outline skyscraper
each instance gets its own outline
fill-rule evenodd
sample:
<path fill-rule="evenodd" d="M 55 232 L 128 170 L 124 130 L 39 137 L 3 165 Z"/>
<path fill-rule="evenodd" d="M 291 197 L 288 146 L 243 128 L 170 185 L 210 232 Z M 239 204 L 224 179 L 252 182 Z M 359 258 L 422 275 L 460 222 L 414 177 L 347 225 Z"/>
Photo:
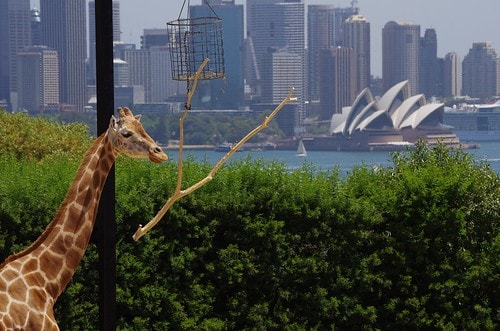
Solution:
<path fill-rule="evenodd" d="M 138 50 L 134 49 L 128 49 L 122 51 L 122 60 L 127 61 L 129 68 L 130 86 L 142 86 L 144 89 L 144 98 L 145 102 L 151 102 L 152 98 L 151 89 L 151 50 L 145 49 Z"/>
<path fill-rule="evenodd" d="M 307 72 L 307 99 L 311 101 L 315 100 L 319 100 L 319 78 L 321 70 L 319 63 L 320 50 L 329 48 L 335 46 L 334 27 L 334 9 L 333 5 L 308 5 L 307 24 L 307 46 L 308 44 L 307 52 L 308 56 L 307 59 L 308 63 Z"/>
<path fill-rule="evenodd" d="M 281 49 L 286 48 L 287 52 L 301 56 L 304 62 L 305 54 L 305 9 L 302 0 L 247 0 L 247 37 L 251 37 L 255 54 L 257 67 L 262 65 L 264 57 L 267 56 L 268 48 L 277 48 Z M 266 72 L 258 68 L 261 81 L 266 79 Z M 302 109 L 303 95 L 294 94 L 299 98 L 299 108 Z M 305 89 L 302 86 L 300 89 L 303 93 Z M 305 75 L 301 80 L 305 83 Z"/>
<path fill-rule="evenodd" d="M 26 47 L 30 47 L 32 44 L 31 23 L 30 0 L 1 0 L 0 3 L 0 100 L 4 100 L 13 109 L 17 109 L 17 53 Z"/>
<path fill-rule="evenodd" d="M 329 49 L 324 49 L 320 51 L 320 66 L 322 70 L 320 74 L 320 120 L 330 120 L 334 113 L 341 113 L 343 107 L 351 105 L 355 98 L 356 94 L 356 60 L 355 51 L 351 48 L 337 46 Z"/>
<path fill-rule="evenodd" d="M 96 85 L 96 38 L 95 15 L 95 1 L 91 0 L 93 1 L 89 1 L 88 7 L 89 11 L 89 24 L 88 28 L 89 34 L 89 64 L 88 81 L 89 85 Z M 114 0 L 112 3 L 113 27 L 113 41 L 118 43 L 121 39 L 121 34 L 120 11 L 120 5 L 119 1 Z"/>
<path fill-rule="evenodd" d="M 32 44 L 34 46 L 41 45 L 41 22 L 40 13 L 38 9 L 34 8 L 32 9 L 31 10 L 31 24 Z"/>
<path fill-rule="evenodd" d="M 154 46 L 150 49 L 151 67 L 151 85 L 150 102 L 155 103 L 165 103 L 169 97 L 173 96 L 176 91 L 177 93 L 178 82 L 172 79 L 171 74 L 170 54 L 167 46 L 162 47 Z"/>
<path fill-rule="evenodd" d="M 31 112 L 42 112 L 52 107 L 57 108 L 59 103 L 59 84 L 58 59 L 57 52 L 44 46 L 36 46 L 19 52 L 17 56 L 18 62 L 18 84 L 19 108 L 25 109 Z"/>
<path fill-rule="evenodd" d="M 382 64 L 383 86 L 384 90 L 387 90 L 401 81 L 409 80 L 410 84 L 410 93 L 413 95 L 418 93 L 419 89 L 419 57 L 420 35 L 420 26 L 412 23 L 390 21 L 383 26 L 382 35 Z"/>
<path fill-rule="evenodd" d="M 168 44 L 168 28 L 154 28 L 152 29 L 144 29 L 143 34 L 141 37 L 141 49 L 149 49 L 153 47 L 166 47 Z"/>
<path fill-rule="evenodd" d="M 86 0 L 40 0 L 40 8 L 42 24 L 42 43 L 50 48 L 54 49 L 58 52 L 59 60 L 60 88 L 60 100 L 67 108 L 82 111 L 87 103 L 86 62 L 87 53 L 86 50 Z"/>
<path fill-rule="evenodd" d="M 458 54 L 454 52 L 446 53 L 444 60 L 443 87 L 443 97 L 455 97 L 461 95 L 462 85 L 462 71 L 461 62 L 460 58 Z"/>
<path fill-rule="evenodd" d="M 262 83 L 262 100 L 264 103 L 275 104 L 279 104 L 287 95 L 292 87 L 297 87 L 294 94 L 301 95 L 300 88 L 302 84 L 302 71 L 303 67 L 302 62 L 302 58 L 299 54 L 291 53 L 286 48 L 278 49 L 270 48 L 263 59 L 262 66 L 267 78 Z"/>
<path fill-rule="evenodd" d="M 193 106 L 205 109 L 237 109 L 244 104 L 244 68 L 243 64 L 244 40 L 244 9 L 243 5 L 236 5 L 234 0 L 216 0 L 210 2 L 212 8 L 205 4 L 190 7 L 190 14 L 191 18 L 198 17 L 213 17 L 216 15 L 222 19 L 222 28 L 224 51 L 225 79 L 219 79 L 199 82 L 199 89 L 193 98 Z"/>
<path fill-rule="evenodd" d="M 344 26 L 344 22 L 350 17 L 359 13 L 359 9 L 357 6 L 357 1 L 351 1 L 352 7 L 338 7 L 334 9 L 334 23 L 333 28 L 334 46 L 344 46 L 344 31 L 343 33 Z"/>
<path fill-rule="evenodd" d="M 363 15 L 353 15 L 344 22 L 343 29 L 344 37 L 343 39 L 344 47 L 351 48 L 354 50 L 356 61 L 356 87 L 355 92 L 358 93 L 362 91 L 365 87 L 370 87 L 370 78 L 371 74 L 370 67 L 370 24 Z"/>
<path fill-rule="evenodd" d="M 500 63 L 499 58 L 491 42 L 487 41 L 485 42 L 475 42 L 472 47 L 464 58 L 462 64 L 462 95 L 466 95 L 471 97 L 486 98 L 500 94 L 500 88 L 499 84 L 500 74 L 499 69 Z"/>
<path fill-rule="evenodd" d="M 440 81 L 440 76 L 439 64 L 437 54 L 437 37 L 435 29 L 426 29 L 423 37 L 420 38 L 419 63 L 419 92 L 428 97 L 439 96 L 442 94 Z"/>

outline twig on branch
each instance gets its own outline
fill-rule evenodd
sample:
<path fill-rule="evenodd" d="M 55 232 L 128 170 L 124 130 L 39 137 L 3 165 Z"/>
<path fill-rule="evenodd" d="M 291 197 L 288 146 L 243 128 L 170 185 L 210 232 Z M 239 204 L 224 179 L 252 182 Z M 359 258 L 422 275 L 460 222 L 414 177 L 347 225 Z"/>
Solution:
<path fill-rule="evenodd" d="M 177 184 L 173 194 L 153 219 L 144 226 L 140 225 L 139 227 L 133 236 L 133 239 L 137 241 L 139 239 L 154 227 L 162 218 L 174 203 L 181 198 L 193 192 L 207 183 L 212 180 L 216 173 L 223 164 L 251 138 L 268 126 L 270 122 L 275 116 L 288 102 L 297 100 L 297 98 L 291 98 L 295 88 L 291 88 L 287 96 L 260 125 L 251 131 L 236 144 L 235 144 L 225 156 L 220 159 L 207 176 L 195 184 L 184 190 L 181 190 L 182 180 L 182 168 L 183 130 L 184 120 L 186 117 L 189 109 L 191 98 L 196 88 L 197 81 L 201 72 L 208 61 L 208 59 L 206 59 L 196 73 L 192 91 L 188 91 L 186 107 L 182 117 L 181 117 L 179 126 L 180 132 L 178 170 Z"/>

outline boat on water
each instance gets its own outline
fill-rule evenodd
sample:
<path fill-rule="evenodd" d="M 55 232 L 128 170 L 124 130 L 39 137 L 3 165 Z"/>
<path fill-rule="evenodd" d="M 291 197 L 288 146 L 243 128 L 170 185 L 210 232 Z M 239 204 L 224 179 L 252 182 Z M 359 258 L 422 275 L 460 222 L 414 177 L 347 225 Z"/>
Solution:
<path fill-rule="evenodd" d="M 461 109 L 455 109 L 449 108 L 445 109 L 443 121 L 445 124 L 453 127 L 452 131 L 459 137 L 461 141 L 500 141 L 500 100 L 495 103 L 491 104 L 469 105 Z"/>
<path fill-rule="evenodd" d="M 303 140 L 301 139 L 298 144 L 297 152 L 296 156 L 300 157 L 304 157 L 307 156 L 307 152 L 304 145 Z"/>

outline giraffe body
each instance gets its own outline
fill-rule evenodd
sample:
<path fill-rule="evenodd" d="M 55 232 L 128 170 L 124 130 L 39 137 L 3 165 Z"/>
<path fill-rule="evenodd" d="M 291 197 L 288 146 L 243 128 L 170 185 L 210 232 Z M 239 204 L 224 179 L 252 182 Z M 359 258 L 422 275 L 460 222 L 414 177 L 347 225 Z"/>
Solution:
<path fill-rule="evenodd" d="M 94 225 L 100 197 L 108 174 L 117 156 L 122 153 L 132 157 L 147 158 L 156 163 L 167 160 L 167 156 L 145 131 L 139 121 L 140 116 L 134 116 L 128 108 L 119 108 L 119 120 L 112 117 L 109 129 L 97 139 L 87 152 L 69 189 L 64 200 L 53 219 L 39 238 L 30 246 L 21 252 L 10 256 L 0 265 L 0 330 L 59 330 L 53 311 L 54 304 L 73 276 L 86 250 Z"/>

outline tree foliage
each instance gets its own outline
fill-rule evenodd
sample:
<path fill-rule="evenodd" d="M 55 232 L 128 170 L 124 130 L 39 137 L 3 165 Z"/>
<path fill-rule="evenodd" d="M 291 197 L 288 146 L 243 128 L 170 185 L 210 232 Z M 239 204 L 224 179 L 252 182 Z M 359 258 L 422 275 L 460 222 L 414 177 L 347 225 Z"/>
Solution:
<path fill-rule="evenodd" d="M 131 238 L 138 225 L 151 219 L 172 192 L 176 181 L 176 164 L 155 165 L 145 161 L 119 158 L 116 165 L 116 180 L 118 237 L 117 292 L 118 330 L 210 330 L 441 329 L 493 330 L 499 328 L 500 240 L 498 229 L 500 214 L 500 188 L 498 175 L 485 163 L 477 163 L 464 151 L 419 144 L 414 151 L 393 154 L 392 166 L 374 169 L 361 165 L 342 178 L 337 170 L 317 171 L 310 163 L 292 172 L 282 163 L 248 159 L 231 163 L 220 170 L 214 180 L 191 195 L 179 201 L 150 233 L 137 242 Z M 36 239 L 55 212 L 74 174 L 78 162 L 54 154 L 38 163 L 2 154 L 0 160 L 0 219 L 0 259 Z M 97 324 L 97 252 L 91 244 L 76 275 L 56 305 L 56 315 L 62 329 L 73 330 L 95 329 Z M 185 162 L 184 185 L 191 185 L 205 176 L 211 168 L 210 164 L 189 159 Z"/>
<path fill-rule="evenodd" d="M 0 109 L 0 154 L 5 155 L 11 155 L 18 159 L 21 158 L 31 160 L 40 160 L 48 155 L 65 154 L 69 157 L 75 155 L 79 156 L 83 154 L 90 145 L 91 141 L 88 134 L 88 130 L 86 126 L 79 123 L 61 124 L 41 118 L 33 118 L 23 113 L 8 114 Z"/>

